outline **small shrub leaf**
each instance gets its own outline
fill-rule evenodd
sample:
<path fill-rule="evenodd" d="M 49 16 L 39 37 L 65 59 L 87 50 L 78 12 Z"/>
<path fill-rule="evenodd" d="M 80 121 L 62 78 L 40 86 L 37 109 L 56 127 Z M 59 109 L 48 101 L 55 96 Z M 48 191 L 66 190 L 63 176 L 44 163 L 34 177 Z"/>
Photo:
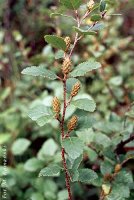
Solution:
<path fill-rule="evenodd" d="M 11 149 L 13 154 L 16 155 L 21 155 L 27 150 L 31 143 L 30 141 L 24 138 L 20 138 L 22 139 L 17 139 L 13 144 Z"/>
<path fill-rule="evenodd" d="M 60 37 L 53 35 L 47 35 L 44 37 L 46 42 L 50 44 L 51 46 L 55 48 L 64 50 L 65 52 L 66 48 L 66 44 L 63 38 L 61 37 Z"/>
<path fill-rule="evenodd" d="M 80 34 L 83 35 L 96 35 L 97 33 L 97 32 L 89 30 L 84 30 L 80 28 L 76 27 L 74 27 L 75 31 Z"/>
<path fill-rule="evenodd" d="M 80 169 L 79 172 L 79 181 L 83 183 L 90 184 L 92 184 L 93 181 L 98 178 L 97 172 L 96 174 L 93 170 L 89 169 L 85 169 L 87 168 L 83 169 Z"/>
<path fill-rule="evenodd" d="M 80 99 L 72 101 L 71 104 L 78 108 L 86 111 L 93 112 L 95 111 L 96 105 L 94 101 L 95 100 L 93 100 L 86 98 L 82 98 L 84 99 Z"/>
<path fill-rule="evenodd" d="M 95 14 L 91 16 L 91 21 L 94 21 L 95 22 L 100 20 L 101 18 L 101 16 L 97 14 Z"/>
<path fill-rule="evenodd" d="M 101 0 L 100 5 L 100 12 L 101 12 L 105 11 L 106 7 L 106 1 L 105 0 Z"/>
<path fill-rule="evenodd" d="M 42 66 L 37 66 L 39 67 L 35 66 L 30 66 L 32 67 L 28 67 L 23 70 L 22 73 L 23 74 L 34 76 L 40 76 L 51 79 L 52 80 L 58 79 L 57 78 L 57 77 L 55 73 L 49 70 Z"/>
<path fill-rule="evenodd" d="M 49 165 L 49 166 L 42 169 L 39 174 L 39 177 L 44 176 L 58 177 L 60 174 L 61 169 L 60 166 L 59 166 L 55 164 L 53 165 Z"/>
<path fill-rule="evenodd" d="M 75 10 L 79 8 L 82 3 L 82 0 L 60 0 L 61 4 L 63 4 L 66 8 L 70 9 L 74 9 Z"/>
<path fill-rule="evenodd" d="M 70 158 L 75 159 L 79 157 L 83 152 L 84 146 L 83 142 L 78 138 L 76 137 L 73 137 L 65 139 L 62 141 L 62 146 L 64 147 L 66 152 Z"/>
<path fill-rule="evenodd" d="M 50 107 L 47 107 L 43 105 L 39 105 L 35 107 L 34 107 L 29 110 L 28 115 L 33 121 L 36 121 L 39 126 L 43 126 L 51 121 L 53 117 L 53 113 Z"/>
<path fill-rule="evenodd" d="M 24 165 L 24 169 L 27 171 L 31 172 L 35 172 L 43 167 L 44 163 L 36 158 L 32 158 L 28 160 L 27 161 Z"/>
<path fill-rule="evenodd" d="M 83 76 L 87 73 L 93 70 L 97 69 L 101 67 L 101 64 L 97 62 L 92 59 L 91 59 L 87 61 L 82 63 L 75 67 L 75 68 L 71 73 L 70 75 L 73 77 L 76 77 Z"/>

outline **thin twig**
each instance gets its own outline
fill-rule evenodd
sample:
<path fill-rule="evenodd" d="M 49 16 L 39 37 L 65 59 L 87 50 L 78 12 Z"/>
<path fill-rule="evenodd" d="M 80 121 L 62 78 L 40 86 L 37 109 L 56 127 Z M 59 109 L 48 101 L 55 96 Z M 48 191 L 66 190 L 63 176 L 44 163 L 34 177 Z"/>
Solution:
<path fill-rule="evenodd" d="M 124 146 L 130 142 L 134 140 L 134 133 L 132 133 L 129 138 L 125 140 L 120 142 L 117 146 L 115 150 L 116 153 L 119 154 L 123 152 L 124 152 Z"/>

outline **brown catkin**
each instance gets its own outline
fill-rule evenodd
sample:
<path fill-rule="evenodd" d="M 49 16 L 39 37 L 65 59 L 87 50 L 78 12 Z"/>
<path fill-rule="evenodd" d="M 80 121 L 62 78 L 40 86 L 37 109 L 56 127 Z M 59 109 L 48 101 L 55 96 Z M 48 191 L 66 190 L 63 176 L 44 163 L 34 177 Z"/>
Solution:
<path fill-rule="evenodd" d="M 53 111 L 58 114 L 60 113 L 61 104 L 60 103 L 59 99 L 56 97 L 54 97 L 52 103 Z"/>
<path fill-rule="evenodd" d="M 78 119 L 77 116 L 73 116 L 69 121 L 67 125 L 68 129 L 69 132 L 75 129 L 75 128 L 77 124 Z"/>
<path fill-rule="evenodd" d="M 120 172 L 121 168 L 122 168 L 121 164 L 117 164 L 115 167 L 114 173 L 115 172 L 116 173 Z"/>
<path fill-rule="evenodd" d="M 65 37 L 64 42 L 65 40 L 66 46 L 66 51 L 68 51 L 70 47 L 71 43 L 71 41 L 70 37 Z"/>
<path fill-rule="evenodd" d="M 91 11 L 95 3 L 94 0 L 90 0 L 87 5 L 87 9 L 90 11 Z"/>
<path fill-rule="evenodd" d="M 63 62 L 62 66 L 62 70 L 63 74 L 69 74 L 69 73 L 71 70 L 71 60 L 68 58 L 66 58 Z"/>
<path fill-rule="evenodd" d="M 72 98 L 73 97 L 77 95 L 80 89 L 80 83 L 78 82 L 76 83 L 75 83 L 73 87 L 71 93 Z"/>

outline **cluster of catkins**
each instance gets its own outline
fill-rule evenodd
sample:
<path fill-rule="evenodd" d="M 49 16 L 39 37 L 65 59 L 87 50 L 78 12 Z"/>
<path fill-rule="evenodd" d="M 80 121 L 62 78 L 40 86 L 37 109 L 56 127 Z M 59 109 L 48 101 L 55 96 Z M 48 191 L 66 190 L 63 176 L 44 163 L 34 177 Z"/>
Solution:
<path fill-rule="evenodd" d="M 71 70 L 72 63 L 69 57 L 66 57 L 63 62 L 62 67 L 62 72 L 64 76 L 64 78 L 68 76 L 67 75 L 71 72 Z M 55 118 L 58 119 L 60 118 L 61 106 L 60 100 L 56 97 L 54 97 L 52 103 L 53 110 L 55 114 Z M 78 117 L 76 116 L 72 116 L 72 117 L 69 121 L 67 125 L 68 130 L 68 134 L 69 133 L 74 130 L 76 126 L 78 121 Z M 71 99 L 77 95 L 80 89 L 80 82 L 77 82 L 73 85 L 70 96 Z M 66 44 L 66 48 L 65 52 L 66 52 L 70 49 L 71 43 L 70 37 L 65 37 L 65 39 L 64 40 Z"/>

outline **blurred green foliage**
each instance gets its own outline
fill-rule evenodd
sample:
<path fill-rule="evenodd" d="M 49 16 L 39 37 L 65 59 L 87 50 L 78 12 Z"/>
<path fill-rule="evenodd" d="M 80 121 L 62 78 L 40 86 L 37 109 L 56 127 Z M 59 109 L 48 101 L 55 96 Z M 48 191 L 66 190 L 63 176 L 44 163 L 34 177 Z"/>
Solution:
<path fill-rule="evenodd" d="M 1 160 L 0 167 L 0 182 L 2 181 L 4 168 L 3 163 L 3 154 L 2 145 L 6 144 L 7 152 L 8 171 L 6 176 L 7 184 L 7 200 L 25 200 L 29 199 L 36 200 L 67 200 L 67 191 L 65 190 L 64 175 L 55 178 L 37 177 L 41 169 L 53 163 L 57 164 L 61 161 L 60 148 L 60 134 L 58 128 L 58 123 L 54 121 L 47 125 L 40 127 L 29 119 L 27 115 L 28 109 L 34 106 L 42 104 L 47 106 L 51 106 L 51 101 L 54 95 L 61 98 L 62 88 L 60 82 L 47 80 L 41 77 L 37 78 L 23 76 L 19 73 L 24 67 L 34 65 L 40 65 L 59 73 L 59 69 L 58 64 L 60 60 L 55 60 L 55 56 L 58 56 L 54 49 L 45 43 L 44 38 L 45 34 L 71 35 L 72 32 L 70 27 L 75 25 L 71 18 L 50 18 L 50 13 L 56 11 L 61 12 L 65 8 L 59 7 L 58 1 L 43 0 L 39 1 L 25 0 L 15 1 L 9 0 L 5 1 L 1 0 L 0 5 L 0 72 L 0 153 Z M 134 79 L 133 56 L 134 45 L 133 40 L 133 11 L 132 7 L 134 0 L 128 1 L 123 0 L 119 1 L 109 1 L 110 9 L 105 24 L 105 28 L 99 32 L 97 37 L 91 36 L 87 36 L 79 43 L 73 56 L 73 60 L 75 64 L 91 57 L 95 58 L 102 63 L 102 68 L 100 71 L 87 74 L 85 78 L 81 78 L 81 82 L 83 83 L 82 92 L 94 98 L 97 104 L 97 109 L 91 119 L 94 123 L 88 122 L 81 129 L 76 130 L 77 136 L 83 140 L 87 145 L 84 150 L 83 167 L 95 170 L 99 175 L 99 179 L 94 182 L 93 186 L 74 183 L 73 188 L 75 199 L 79 200 L 92 199 L 98 199 L 102 184 L 108 189 L 109 185 L 109 180 L 103 181 L 106 174 L 112 173 L 116 164 L 126 160 L 123 166 L 123 170 L 119 173 L 114 182 L 113 188 L 113 194 L 107 200 L 119 199 L 122 200 L 134 200 L 134 187 L 132 179 L 134 168 L 133 158 L 134 154 L 134 142 L 128 143 L 124 149 L 116 149 L 122 140 L 127 140 L 134 131 Z M 75 112 L 79 115 L 75 109 L 71 108 L 67 113 L 66 120 Z M 87 19 L 86 23 L 90 26 L 91 20 Z M 116 194 L 124 194 L 120 199 Z M 111 14 L 118 13 L 123 15 L 115 16 Z M 127 184 L 125 189 L 123 183 Z M 83 116 L 87 117 L 83 111 Z M 117 184 L 120 189 L 117 190 Z M 131 191 L 129 196 L 129 187 Z"/>

